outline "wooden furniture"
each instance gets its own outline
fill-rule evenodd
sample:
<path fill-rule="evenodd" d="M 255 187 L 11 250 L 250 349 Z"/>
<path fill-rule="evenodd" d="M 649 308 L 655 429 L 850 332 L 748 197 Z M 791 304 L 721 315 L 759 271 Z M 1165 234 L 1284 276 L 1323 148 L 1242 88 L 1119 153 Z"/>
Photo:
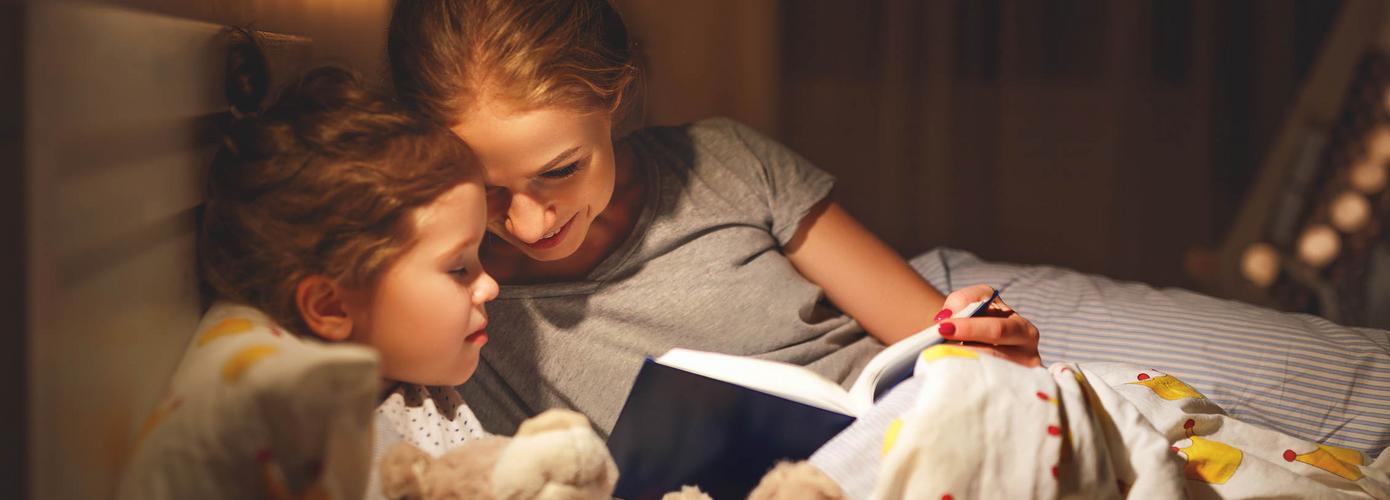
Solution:
<path fill-rule="evenodd" d="M 1321 315 L 1339 323 L 1390 328 L 1390 196 L 1385 186 L 1390 155 L 1390 6 L 1376 1 L 1346 1 L 1338 20 L 1265 161 L 1222 246 L 1219 266 L 1218 293 L 1261 305 Z"/>

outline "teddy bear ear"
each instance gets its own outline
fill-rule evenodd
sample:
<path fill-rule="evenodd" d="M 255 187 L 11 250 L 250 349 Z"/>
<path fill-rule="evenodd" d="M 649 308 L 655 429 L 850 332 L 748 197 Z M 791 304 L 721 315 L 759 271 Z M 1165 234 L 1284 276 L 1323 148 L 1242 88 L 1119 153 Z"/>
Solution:
<path fill-rule="evenodd" d="M 749 500 L 814 499 L 819 500 L 842 500 L 846 497 L 838 484 L 818 468 L 806 461 L 790 462 L 783 461 L 776 464 L 774 468 L 765 475 L 758 485 L 748 496 Z"/>
<path fill-rule="evenodd" d="M 696 486 L 688 485 L 684 485 L 679 491 L 669 492 L 662 496 L 661 500 L 714 500 L 709 495 L 705 493 Z"/>
<path fill-rule="evenodd" d="M 561 409 L 549 409 L 538 415 L 528 419 L 521 423 L 516 433 L 517 437 L 540 434 L 546 432 L 576 428 L 586 428 L 590 426 L 588 419 L 581 414 L 573 411 Z"/>
<path fill-rule="evenodd" d="M 431 461 L 432 457 L 412 444 L 405 442 L 400 442 L 389 449 L 382 458 L 379 465 L 379 475 L 382 487 L 382 494 L 389 499 L 421 499 L 423 495 L 420 478 L 426 465 Z"/>

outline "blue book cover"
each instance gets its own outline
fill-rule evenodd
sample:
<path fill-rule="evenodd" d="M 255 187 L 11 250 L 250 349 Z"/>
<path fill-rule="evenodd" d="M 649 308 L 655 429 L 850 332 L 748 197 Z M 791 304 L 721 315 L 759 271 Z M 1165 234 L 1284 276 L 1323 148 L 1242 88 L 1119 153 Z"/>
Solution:
<path fill-rule="evenodd" d="M 801 403 L 646 360 L 608 444 L 621 471 L 615 497 L 631 500 L 658 498 L 685 485 L 696 485 L 715 498 L 744 498 L 777 459 L 807 459 L 818 447 L 849 425 L 855 417 Z"/>
<path fill-rule="evenodd" d="M 654 499 L 687 485 L 696 485 L 714 498 L 745 498 L 777 460 L 803 460 L 845 428 L 893 386 L 909 377 L 918 353 L 942 340 L 933 326 L 885 349 L 867 363 L 859 378 L 848 391 L 802 367 L 758 359 L 678 349 L 644 362 L 607 444 L 620 471 L 615 497 L 629 500 Z M 974 316 L 998 295 L 997 291 L 992 298 L 971 304 L 953 317 Z"/>

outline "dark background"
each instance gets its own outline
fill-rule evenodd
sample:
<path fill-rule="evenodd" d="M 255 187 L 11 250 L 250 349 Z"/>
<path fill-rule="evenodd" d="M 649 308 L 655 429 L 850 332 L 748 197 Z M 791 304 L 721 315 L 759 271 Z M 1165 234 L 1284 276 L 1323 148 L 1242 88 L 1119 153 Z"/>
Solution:
<path fill-rule="evenodd" d="M 837 199 L 900 252 L 911 255 L 942 244 L 965 249 L 992 260 L 1060 265 L 1119 278 L 1204 289 L 1209 252 L 1219 245 L 1335 19 L 1341 2 L 1255 1 L 1161 1 L 1111 2 L 1099 0 L 878 2 L 805 1 L 678 4 L 653 0 L 619 1 L 645 50 L 649 72 L 648 122 L 673 123 L 723 113 L 753 124 L 839 177 Z"/>

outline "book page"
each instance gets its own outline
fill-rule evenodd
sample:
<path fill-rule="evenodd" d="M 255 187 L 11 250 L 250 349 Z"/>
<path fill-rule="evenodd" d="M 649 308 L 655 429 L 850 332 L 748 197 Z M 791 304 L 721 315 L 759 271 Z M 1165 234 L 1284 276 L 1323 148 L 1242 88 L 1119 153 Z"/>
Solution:
<path fill-rule="evenodd" d="M 753 358 L 684 349 L 673 349 L 654 360 L 660 364 L 755 390 L 830 411 L 853 416 L 857 416 L 849 402 L 849 394 L 838 385 L 805 368 L 791 364 Z"/>
<path fill-rule="evenodd" d="M 893 344 L 874 356 L 867 364 L 848 392 L 850 407 L 855 412 L 850 415 L 860 415 L 871 407 L 880 390 L 882 385 L 890 381 L 896 383 L 907 377 L 915 364 L 916 356 L 922 351 L 943 340 L 938 333 L 938 324 L 932 326 Z M 972 303 L 953 314 L 952 319 L 970 317 L 982 311 L 998 294 L 997 290 L 990 298 Z"/>

